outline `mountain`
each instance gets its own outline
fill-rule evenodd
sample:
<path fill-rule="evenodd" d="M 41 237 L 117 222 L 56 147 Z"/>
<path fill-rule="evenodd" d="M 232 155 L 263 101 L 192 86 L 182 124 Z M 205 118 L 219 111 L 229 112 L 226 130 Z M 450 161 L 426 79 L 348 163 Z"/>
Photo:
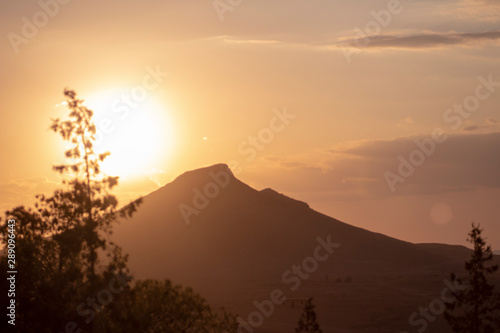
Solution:
<path fill-rule="evenodd" d="M 198 278 L 226 278 L 230 280 L 245 278 L 258 280 L 277 279 L 290 266 L 312 255 L 319 237 L 325 240 L 330 237 L 332 242 L 340 244 L 325 265 L 319 265 L 316 275 L 342 271 L 347 274 L 362 273 L 433 270 L 453 263 L 453 259 L 462 258 L 467 252 L 466 248 L 427 244 L 413 244 L 352 226 L 312 210 L 306 203 L 289 198 L 271 189 L 256 190 L 236 179 L 226 165 L 219 164 L 213 166 L 184 173 L 171 183 L 144 197 L 143 204 L 132 219 L 123 221 L 115 231 L 115 239 L 131 255 L 130 264 L 139 277 L 167 277 L 183 280 L 190 280 Z M 151 262 L 161 262 L 161 265 L 152 265 Z"/>
<path fill-rule="evenodd" d="M 402 329 L 409 324 L 407 317 L 420 306 L 420 302 L 428 302 L 438 295 L 451 271 L 460 271 L 471 251 L 464 247 L 439 244 L 413 244 L 350 225 L 315 211 L 305 203 L 288 197 L 271 189 L 255 190 L 237 179 L 225 164 L 217 164 L 212 166 L 184 173 L 172 182 L 143 198 L 143 203 L 131 219 L 120 221 L 114 232 L 113 238 L 130 256 L 129 262 L 133 275 L 138 278 L 167 278 L 184 285 L 192 286 L 215 304 L 227 306 L 241 313 L 253 310 L 253 300 L 266 297 L 268 291 L 278 287 L 286 291 L 287 297 L 308 297 L 314 294 L 325 307 L 333 307 L 339 299 L 326 296 L 342 291 L 350 294 L 348 301 L 344 295 L 336 311 L 340 313 L 349 308 L 349 301 L 356 309 L 355 299 L 369 307 L 374 314 L 385 306 L 397 307 L 401 315 L 390 322 Z M 364 322 L 346 312 L 340 321 L 330 324 L 351 327 Z M 365 325 L 385 327 L 390 324 L 381 319 L 385 316 L 368 314 Z M 272 329 L 271 323 L 261 326 L 271 332 L 280 332 L 281 328 Z M 374 301 L 366 301 L 366 292 L 373 293 Z M 327 313 L 323 315 L 325 321 L 331 320 Z M 442 322 L 435 327 L 444 330 Z M 350 285 L 339 281 L 353 281 Z M 390 304 L 380 305 L 388 300 Z"/>

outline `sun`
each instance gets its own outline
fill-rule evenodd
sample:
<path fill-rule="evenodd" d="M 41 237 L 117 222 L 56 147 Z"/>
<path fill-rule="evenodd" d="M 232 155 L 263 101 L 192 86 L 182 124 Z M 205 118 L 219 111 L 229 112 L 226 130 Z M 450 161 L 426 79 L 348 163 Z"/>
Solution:
<path fill-rule="evenodd" d="M 132 178 L 147 175 L 153 170 L 162 170 L 172 156 L 174 148 L 174 134 L 171 119 L 171 111 L 164 102 L 160 103 L 158 98 L 151 93 L 140 101 L 133 99 L 129 89 L 110 89 L 98 91 L 85 97 L 85 105 L 94 111 L 94 120 L 97 129 L 95 147 L 96 154 L 108 151 L 112 154 L 105 160 L 102 166 L 102 171 L 106 174 L 123 178 Z"/>

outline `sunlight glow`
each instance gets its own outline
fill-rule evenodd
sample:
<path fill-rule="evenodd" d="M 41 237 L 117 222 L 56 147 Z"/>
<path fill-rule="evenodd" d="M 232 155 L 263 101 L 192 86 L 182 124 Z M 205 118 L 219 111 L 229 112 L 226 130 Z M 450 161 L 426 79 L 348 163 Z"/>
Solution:
<path fill-rule="evenodd" d="M 170 110 L 152 94 L 148 95 L 143 101 L 127 101 L 127 89 L 113 89 L 115 90 L 100 91 L 85 98 L 85 104 L 94 111 L 94 118 L 97 128 L 95 149 L 97 153 L 108 151 L 112 154 L 103 163 L 103 170 L 106 174 L 126 178 L 132 178 L 147 175 L 153 170 L 165 168 L 164 163 L 172 157 L 174 138 L 173 127 L 169 116 Z"/>

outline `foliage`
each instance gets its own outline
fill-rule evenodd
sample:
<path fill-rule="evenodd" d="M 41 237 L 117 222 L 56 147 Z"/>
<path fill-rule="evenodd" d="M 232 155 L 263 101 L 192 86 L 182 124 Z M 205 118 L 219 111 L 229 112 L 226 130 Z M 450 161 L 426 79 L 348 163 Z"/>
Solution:
<path fill-rule="evenodd" d="M 69 119 L 63 121 L 56 119 L 52 120 L 51 130 L 61 135 L 63 139 L 70 142 L 71 148 L 64 153 L 71 163 L 54 166 L 54 170 L 62 174 L 69 174 L 74 177 L 69 181 L 63 181 L 70 187 L 69 191 L 57 190 L 52 198 L 40 197 L 45 206 L 47 214 L 56 213 L 52 220 L 57 232 L 61 231 L 72 230 L 73 234 L 82 235 L 84 242 L 85 248 L 82 254 L 87 265 L 87 277 L 90 282 L 95 276 L 98 262 L 97 253 L 98 249 L 106 250 L 107 245 L 104 235 L 109 234 L 111 230 L 111 224 L 116 218 L 116 209 L 118 202 L 108 191 L 118 184 L 118 177 L 105 176 L 101 174 L 100 165 L 110 154 L 109 152 L 98 154 L 94 152 L 93 147 L 95 140 L 96 127 L 92 119 L 94 112 L 83 105 L 83 100 L 77 99 L 74 91 L 65 89 L 64 93 L 67 98 L 67 104 L 70 110 Z M 121 211 L 122 215 L 133 213 L 139 201 L 127 206 L 128 211 Z"/>
<path fill-rule="evenodd" d="M 124 300 L 121 304 L 115 303 L 120 309 L 109 308 L 109 313 L 112 322 L 125 324 L 114 327 L 113 332 L 124 332 L 167 333 L 220 333 L 225 332 L 230 333 L 237 332 L 238 326 L 236 317 L 222 310 L 220 314 L 216 313 L 199 294 L 195 293 L 191 288 L 184 288 L 179 285 L 174 285 L 168 280 L 161 281 L 155 280 L 143 280 L 137 281 Z"/>
<path fill-rule="evenodd" d="M 301 333 L 299 332 L 314 333 L 323 333 L 319 326 L 316 320 L 316 316 L 315 307 L 312 302 L 312 298 L 309 298 L 307 302 L 304 307 L 303 313 L 302 313 L 297 326 L 294 332 Z"/>
<path fill-rule="evenodd" d="M 22 327 L 23 332 L 48 332 L 63 331 L 65 323 L 75 316 L 75 308 L 89 295 L 93 295 L 106 286 L 113 274 L 125 274 L 127 270 L 126 265 L 126 256 L 122 255 L 120 248 L 108 240 L 112 228 L 112 224 L 118 216 L 130 216 L 135 210 L 140 200 L 128 205 L 126 209 L 117 212 L 117 199 L 108 192 L 118 183 L 118 178 L 103 175 L 100 171 L 100 165 L 110 153 L 96 154 L 93 149 L 94 136 L 96 129 L 92 120 L 93 112 L 85 107 L 82 100 L 77 99 L 74 91 L 64 90 L 69 110 L 69 119 L 64 121 L 57 119 L 53 120 L 50 129 L 59 134 L 72 145 L 65 153 L 68 163 L 53 168 L 65 176 L 63 182 L 66 188 L 56 190 L 52 196 L 38 195 L 34 210 L 20 206 L 6 212 L 6 219 L 16 219 L 16 266 L 18 270 L 17 281 L 20 285 L 16 295 L 16 326 Z M 7 244 L 7 221 L 0 223 L 1 243 Z M 4 255 L 0 262 L 3 273 L 8 264 Z M 88 330 L 93 331 L 94 324 L 90 323 Z"/>
<path fill-rule="evenodd" d="M 485 241 L 482 236 L 482 229 L 473 223 L 471 233 L 470 231 L 468 241 L 473 244 L 474 248 L 471 258 L 465 264 L 465 268 L 468 274 L 468 280 L 466 284 L 454 274 L 451 274 L 451 279 L 453 283 L 463 284 L 468 287 L 464 291 L 454 293 L 455 301 L 446 304 L 445 317 L 451 327 L 455 332 L 474 333 L 482 333 L 495 332 L 494 326 L 496 320 L 497 332 L 500 330 L 500 295 L 494 292 L 494 285 L 489 283 L 487 277 L 498 270 L 498 266 L 488 264 L 493 258 L 491 247 L 486 245 Z"/>
<path fill-rule="evenodd" d="M 93 147 L 96 128 L 92 120 L 93 112 L 84 106 L 73 90 L 64 90 L 70 112 L 68 120 L 53 119 L 50 129 L 60 134 L 72 146 L 64 153 L 69 163 L 55 166 L 55 170 L 63 175 L 65 188 L 56 190 L 52 196 L 38 195 L 34 209 L 20 206 L 6 212 L 5 221 L 0 221 L 0 245 L 8 242 L 7 219 L 16 219 L 16 267 L 18 271 L 16 297 L 16 328 L 25 333 L 66 332 L 206 332 L 237 332 L 236 317 L 224 312 L 216 314 L 203 299 L 191 289 L 173 285 L 168 281 L 137 281 L 133 287 L 123 278 L 128 275 L 127 256 L 122 254 L 121 248 L 109 240 L 116 217 L 130 217 L 142 200 L 138 200 L 117 211 L 117 199 L 108 192 L 118 183 L 118 178 L 101 174 L 100 165 L 110 153 L 96 154 Z M 6 291 L 7 255 L 0 257 L 0 287 Z M 0 325 L 0 331 L 7 331 L 7 323 L 4 319 Z"/>

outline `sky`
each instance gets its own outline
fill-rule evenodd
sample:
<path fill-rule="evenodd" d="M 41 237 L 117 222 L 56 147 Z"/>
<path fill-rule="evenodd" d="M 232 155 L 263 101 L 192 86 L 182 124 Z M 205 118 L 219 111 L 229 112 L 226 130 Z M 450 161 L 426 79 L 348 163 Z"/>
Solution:
<path fill-rule="evenodd" d="M 120 176 L 120 186 L 114 191 L 123 204 L 159 188 L 186 171 L 218 163 L 229 163 L 239 179 L 257 189 L 269 188 L 309 203 L 310 207 L 344 222 L 411 242 L 434 242 L 465 245 L 472 221 L 483 225 L 488 244 L 500 251 L 500 2 L 493 0 L 388 0 L 329 1 L 325 0 L 195 0 L 98 1 L 58 0 L 22 1 L 5 0 L 0 3 L 0 85 L 1 161 L 0 192 L 2 212 L 19 204 L 32 205 L 35 193 L 49 193 L 62 182 L 51 166 L 63 162 L 64 143 L 48 129 L 52 118 L 65 117 L 67 111 L 62 93 L 65 87 L 74 89 L 94 112 L 99 134 L 96 150 L 112 152 L 104 168 L 107 173 Z"/>

